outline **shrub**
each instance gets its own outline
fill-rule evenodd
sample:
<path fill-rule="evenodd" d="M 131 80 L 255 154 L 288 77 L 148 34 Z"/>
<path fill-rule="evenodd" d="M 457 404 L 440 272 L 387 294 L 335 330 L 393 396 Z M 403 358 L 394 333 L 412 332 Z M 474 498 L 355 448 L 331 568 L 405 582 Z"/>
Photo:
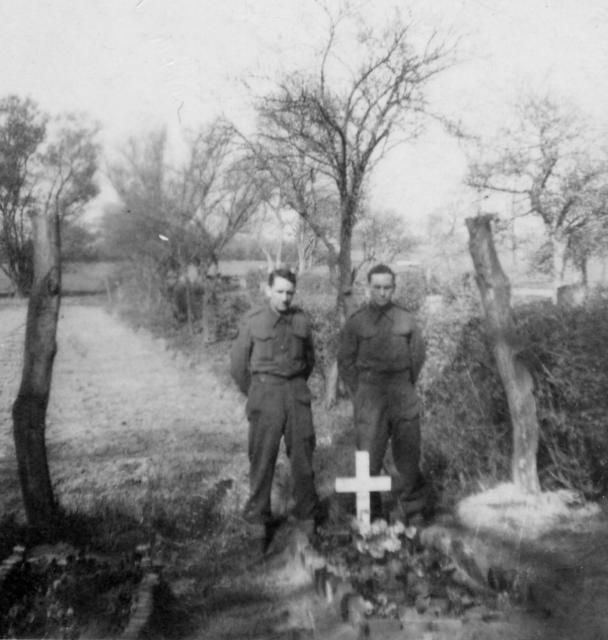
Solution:
<path fill-rule="evenodd" d="M 409 311 L 414 313 L 420 310 L 425 300 L 427 293 L 427 285 L 424 273 L 421 269 L 412 269 L 404 273 L 396 273 L 396 289 L 394 299 L 396 303 L 402 306 Z"/>
<path fill-rule="evenodd" d="M 302 273 L 298 278 L 297 286 L 298 294 L 308 301 L 312 297 L 313 299 L 324 298 L 329 303 L 331 302 L 335 304 L 336 292 L 335 286 L 330 281 L 329 275 L 327 269 L 321 272 L 315 271 Z"/>
<path fill-rule="evenodd" d="M 480 304 L 471 278 L 458 276 L 437 286 L 433 306 L 421 303 L 424 292 L 421 281 L 408 280 L 409 289 L 400 289 L 411 309 L 418 309 L 418 316 L 427 344 L 427 359 L 419 385 L 423 414 L 423 465 L 425 472 L 446 501 L 476 485 L 485 485 L 508 479 L 511 467 L 512 431 L 505 393 L 495 366 L 481 316 Z M 516 308 L 514 313 L 520 339 L 519 356 L 529 368 L 534 378 L 537 409 L 541 429 L 538 459 L 539 474 L 543 488 L 569 487 L 593 496 L 608 489 L 608 436 L 605 417 L 608 413 L 608 321 L 608 295 L 599 289 L 584 308 L 560 309 L 543 302 Z M 300 301 L 312 318 L 317 364 L 311 385 L 315 397 L 323 398 L 326 372 L 335 357 L 339 334 L 339 320 L 335 305 L 335 293 L 325 273 L 303 274 L 298 282 L 296 305 Z M 220 338 L 227 339 L 233 336 L 238 323 L 249 307 L 263 303 L 264 297 L 260 284 L 267 276 L 264 269 L 247 273 L 247 292 L 220 291 Z M 135 314 L 166 328 L 175 326 L 175 320 L 166 299 L 153 293 L 149 274 L 142 270 L 138 279 L 122 283 Z M 206 351 L 207 357 L 216 353 L 217 367 L 226 375 L 227 343 Z M 328 424 L 339 424 L 350 429 L 350 417 L 337 419 L 335 409 L 328 418 Z M 327 460 L 334 454 L 333 445 L 327 445 Z M 354 296 L 359 302 L 361 291 L 357 289 Z"/>
<path fill-rule="evenodd" d="M 166 279 L 153 264 L 149 264 L 132 262 L 125 265 L 120 275 L 120 279 L 115 290 L 114 302 L 119 312 L 128 322 L 136 327 L 144 326 L 155 333 L 162 333 L 174 331 L 179 325 L 173 310 Z"/>
<path fill-rule="evenodd" d="M 237 332 L 238 326 L 245 313 L 251 308 L 251 303 L 249 297 L 245 294 L 241 292 L 227 292 L 219 296 L 218 307 L 218 340 L 226 340 L 234 338 Z"/>
<path fill-rule="evenodd" d="M 268 270 L 265 268 L 254 268 L 248 270 L 245 276 L 245 286 L 251 305 L 256 306 L 263 303 L 264 299 L 263 289 L 262 285 L 267 282 L 268 274 Z"/>
<path fill-rule="evenodd" d="M 529 273 L 538 276 L 539 274 L 548 275 L 552 273 L 553 267 L 553 247 L 551 242 L 547 241 L 538 247 L 532 254 L 529 259 Z"/>
<path fill-rule="evenodd" d="M 534 377 L 538 419 L 541 427 L 538 460 L 539 475 L 543 488 L 569 487 L 591 496 L 605 492 L 608 487 L 608 435 L 605 428 L 605 416 L 608 410 L 608 372 L 604 366 L 608 355 L 608 302 L 598 297 L 585 308 L 563 310 L 546 303 L 539 303 L 516 309 L 515 314 L 521 345 L 519 356 L 527 365 Z M 427 473 L 440 490 L 462 490 L 475 483 L 508 479 L 510 473 L 512 442 L 512 431 L 505 393 L 494 363 L 481 318 L 474 317 L 465 322 L 447 314 L 426 319 L 428 357 L 420 387 L 424 412 L 424 463 Z"/>
<path fill-rule="evenodd" d="M 335 362 L 337 353 L 340 325 L 340 319 L 334 300 L 319 300 L 314 304 L 307 305 L 306 309 L 311 318 L 316 360 L 315 373 L 310 381 L 312 390 L 315 397 L 323 397 L 325 392 L 325 385 L 330 366 Z"/>
<path fill-rule="evenodd" d="M 608 301 L 598 297 L 585 307 L 562 309 L 546 304 L 523 308 L 518 314 L 518 323 L 524 340 L 522 355 L 534 375 L 538 415 L 541 426 L 541 437 L 539 449 L 539 473 L 545 486 L 566 486 L 576 488 L 588 494 L 602 493 L 608 489 L 608 436 L 605 417 L 608 412 L 608 373 L 606 366 L 608 355 Z"/>
<path fill-rule="evenodd" d="M 510 465 L 510 429 L 504 394 L 488 348 L 480 318 L 473 318 L 465 322 L 448 316 L 435 317 L 426 325 L 427 361 L 419 387 L 423 409 L 423 464 L 425 472 L 439 493 L 445 494 L 447 499 L 477 483 L 506 477 Z"/>

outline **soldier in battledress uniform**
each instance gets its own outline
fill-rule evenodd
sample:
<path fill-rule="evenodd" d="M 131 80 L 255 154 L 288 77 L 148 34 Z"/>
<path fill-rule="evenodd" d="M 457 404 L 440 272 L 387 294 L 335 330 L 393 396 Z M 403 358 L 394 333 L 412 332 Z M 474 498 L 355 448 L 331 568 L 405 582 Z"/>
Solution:
<path fill-rule="evenodd" d="M 318 499 L 314 484 L 313 461 L 315 438 L 311 409 L 311 395 L 307 382 L 314 365 L 314 354 L 309 317 L 302 310 L 291 306 L 296 280 L 294 272 L 278 268 L 269 275 L 269 304 L 248 313 L 231 350 L 231 374 L 241 391 L 247 395 L 246 411 L 249 422 L 248 450 L 250 465 L 250 495 L 244 510 L 244 519 L 253 524 L 269 526 L 273 519 L 271 512 L 271 489 L 281 438 L 285 439 L 286 451 L 290 461 L 295 503 L 292 515 L 310 534 L 318 506 Z"/>
<path fill-rule="evenodd" d="M 352 397 L 354 409 L 356 448 L 370 452 L 370 475 L 380 475 L 384 457 L 390 439 L 394 463 L 399 475 L 396 489 L 400 500 L 400 513 L 406 517 L 423 509 L 424 485 L 419 467 L 421 442 L 418 398 L 414 387 L 425 359 L 425 345 L 420 331 L 412 315 L 392 301 L 395 285 L 395 274 L 387 265 L 377 265 L 367 274 L 371 300 L 348 319 L 341 333 L 338 354 L 339 372 Z M 372 517 L 381 516 L 381 503 L 379 494 L 372 494 Z"/>

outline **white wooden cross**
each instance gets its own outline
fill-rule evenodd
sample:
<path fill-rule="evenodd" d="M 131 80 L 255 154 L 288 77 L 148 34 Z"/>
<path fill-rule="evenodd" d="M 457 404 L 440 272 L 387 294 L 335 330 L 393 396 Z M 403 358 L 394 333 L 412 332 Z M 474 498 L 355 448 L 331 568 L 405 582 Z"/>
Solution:
<path fill-rule="evenodd" d="M 356 451 L 356 470 L 354 478 L 336 478 L 335 483 L 335 488 L 336 492 L 345 493 L 356 493 L 356 502 L 357 520 L 364 524 L 370 525 L 370 492 L 375 491 L 390 491 L 391 487 L 391 478 L 388 476 L 370 476 L 369 471 L 369 451 Z"/>

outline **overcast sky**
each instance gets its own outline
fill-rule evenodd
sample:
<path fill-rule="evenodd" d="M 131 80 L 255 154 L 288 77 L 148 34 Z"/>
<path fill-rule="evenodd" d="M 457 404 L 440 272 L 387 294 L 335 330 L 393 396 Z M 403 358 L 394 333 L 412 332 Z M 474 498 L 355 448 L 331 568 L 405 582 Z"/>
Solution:
<path fill-rule="evenodd" d="M 255 79 L 309 64 L 321 44 L 325 26 L 323 13 L 314 0 L 35 0 L 0 0 L 0 40 L 4 52 L 0 60 L 0 96 L 12 93 L 33 98 L 48 111 L 83 110 L 101 122 L 104 128 L 103 141 L 108 149 L 116 149 L 125 137 L 163 123 L 176 133 L 180 124 L 195 126 L 222 112 L 243 124 L 251 121 L 248 86 L 257 87 Z M 608 4 L 603 0 L 417 0 L 407 4 L 422 30 L 437 27 L 460 33 L 463 62 L 442 77 L 432 92 L 433 102 L 481 130 L 490 131 L 508 118 L 508 109 L 518 92 L 538 86 L 573 101 L 601 123 L 608 111 Z M 374 181 L 372 200 L 378 206 L 396 208 L 412 221 L 458 197 L 464 165 L 461 149 L 440 132 L 433 129 L 414 146 L 392 155 L 379 169 Z M 372 21 L 388 15 L 394 0 L 371 0 L 359 3 Z"/>

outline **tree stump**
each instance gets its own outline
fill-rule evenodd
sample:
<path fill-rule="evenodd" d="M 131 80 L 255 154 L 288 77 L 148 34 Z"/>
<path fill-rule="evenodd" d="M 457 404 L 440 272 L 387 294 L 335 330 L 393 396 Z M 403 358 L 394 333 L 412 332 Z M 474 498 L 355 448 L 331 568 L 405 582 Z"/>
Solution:
<path fill-rule="evenodd" d="M 532 377 L 525 365 L 518 359 L 516 333 L 510 305 L 510 284 L 500 264 L 493 241 L 490 215 L 483 215 L 465 220 L 470 235 L 469 248 L 475 270 L 477 283 L 481 296 L 496 364 L 506 393 L 513 432 L 512 479 L 515 485 L 529 493 L 538 493 L 540 489 L 537 471 L 537 455 L 539 431 Z"/>

